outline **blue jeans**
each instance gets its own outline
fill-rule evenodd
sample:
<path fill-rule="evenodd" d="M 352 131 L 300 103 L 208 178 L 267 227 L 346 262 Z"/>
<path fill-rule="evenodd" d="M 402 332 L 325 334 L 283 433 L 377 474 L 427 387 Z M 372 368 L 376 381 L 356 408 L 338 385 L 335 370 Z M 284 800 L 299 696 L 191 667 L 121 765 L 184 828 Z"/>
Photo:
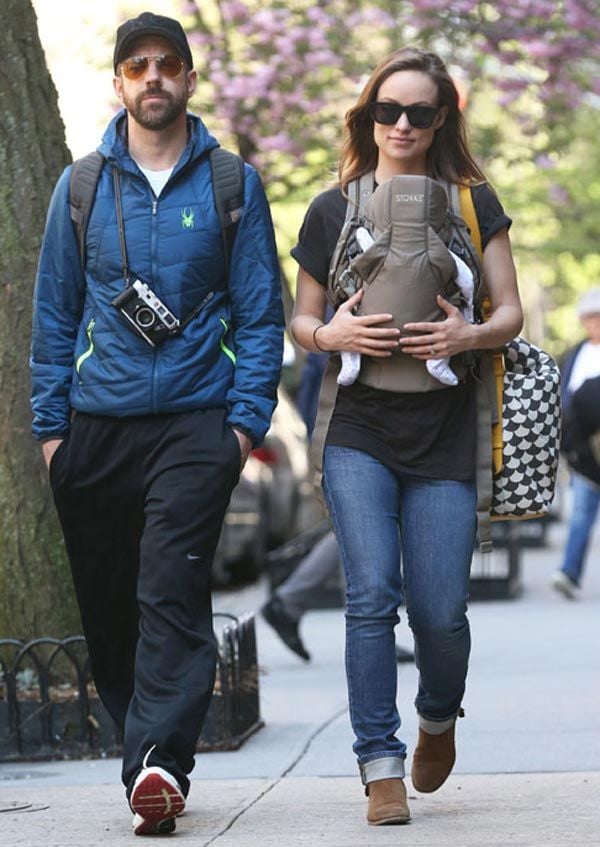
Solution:
<path fill-rule="evenodd" d="M 561 569 L 569 578 L 579 585 L 581 578 L 587 550 L 593 527 L 597 516 L 600 503 L 600 488 L 592 482 L 579 474 L 572 474 L 571 485 L 573 497 L 568 537 Z"/>
<path fill-rule="evenodd" d="M 438 724 L 455 719 L 464 693 L 470 647 L 470 631 L 466 615 L 470 566 L 476 532 L 476 482 L 434 480 L 398 475 L 366 453 L 349 448 L 330 446 L 325 448 L 323 488 L 340 547 L 347 584 L 346 639 L 346 667 L 351 723 L 357 740 L 353 746 L 365 783 L 386 776 L 403 776 L 406 745 L 395 736 L 401 722 L 396 705 L 397 681 L 394 628 L 398 621 L 398 608 L 404 600 L 415 641 L 415 656 L 420 678 L 415 704 L 421 720 Z"/>

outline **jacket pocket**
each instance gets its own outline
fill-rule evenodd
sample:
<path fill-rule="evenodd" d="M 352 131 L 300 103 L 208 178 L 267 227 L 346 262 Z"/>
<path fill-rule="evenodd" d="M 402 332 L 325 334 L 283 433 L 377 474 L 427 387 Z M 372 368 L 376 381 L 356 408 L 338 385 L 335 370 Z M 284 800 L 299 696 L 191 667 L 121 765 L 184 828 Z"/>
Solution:
<path fill-rule="evenodd" d="M 58 471 L 60 463 L 66 449 L 70 432 L 64 436 L 60 443 L 52 455 L 48 469 L 49 481 L 53 491 L 57 482 L 56 478 L 56 474 Z"/>

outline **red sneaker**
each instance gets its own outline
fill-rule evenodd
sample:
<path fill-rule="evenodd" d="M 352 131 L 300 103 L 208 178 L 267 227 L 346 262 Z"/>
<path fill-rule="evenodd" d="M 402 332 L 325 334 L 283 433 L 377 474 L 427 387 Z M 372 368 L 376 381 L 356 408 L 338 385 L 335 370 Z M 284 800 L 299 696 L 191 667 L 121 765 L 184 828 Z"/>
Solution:
<path fill-rule="evenodd" d="M 133 830 L 136 835 L 147 835 L 166 834 L 175 831 L 175 818 L 182 813 L 185 807 L 185 798 L 177 781 L 169 772 L 160 767 L 144 767 L 140 772 L 135 781 L 130 799 L 130 806 L 134 813 Z"/>

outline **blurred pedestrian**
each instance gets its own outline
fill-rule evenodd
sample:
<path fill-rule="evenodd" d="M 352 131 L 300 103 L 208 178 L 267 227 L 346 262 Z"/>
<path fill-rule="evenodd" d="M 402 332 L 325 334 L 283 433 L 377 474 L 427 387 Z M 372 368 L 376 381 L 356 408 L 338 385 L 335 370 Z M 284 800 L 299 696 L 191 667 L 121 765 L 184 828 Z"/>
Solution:
<path fill-rule="evenodd" d="M 394 350 L 405 368 L 426 378 L 426 359 L 474 350 L 495 349 L 519 333 L 522 315 L 508 233 L 510 221 L 469 151 L 456 87 L 438 55 L 409 47 L 387 56 L 371 75 L 354 107 L 347 113 L 338 184 L 315 197 L 307 213 L 293 254 L 300 266 L 292 331 L 296 341 L 308 350 L 359 352 L 385 367 Z M 412 785 L 423 793 L 438 790 L 451 772 L 455 759 L 455 726 L 464 694 L 470 645 L 467 605 L 470 565 L 476 533 L 475 443 L 477 422 L 474 381 L 467 376 L 455 388 L 429 384 L 425 391 L 385 391 L 360 382 L 339 389 L 324 449 L 323 488 L 342 555 L 347 585 L 346 665 L 351 719 L 359 768 L 369 798 L 367 820 L 372 825 L 403 823 L 410 819 L 404 782 L 407 745 L 398 737 L 397 678 L 394 632 L 403 595 L 415 641 L 419 678 L 416 706 L 419 717 L 419 738 L 412 762 Z M 439 295 L 440 321 L 391 326 L 392 314 L 355 315 L 363 289 L 338 308 L 330 322 L 324 322 L 328 273 L 346 214 L 349 184 L 367 176 L 373 189 L 395 175 L 422 175 L 469 186 L 483 241 L 483 266 L 491 302 L 491 318 L 484 324 L 467 324 L 457 308 Z"/>
<path fill-rule="evenodd" d="M 586 292 L 578 301 L 577 312 L 585 333 L 585 338 L 566 354 L 562 370 L 563 388 L 563 450 L 570 468 L 572 500 L 567 540 L 561 567 L 551 577 L 551 586 L 568 599 L 576 599 L 579 593 L 590 541 L 600 505 L 600 288 L 593 288 Z"/>
<path fill-rule="evenodd" d="M 297 408 L 307 428 L 307 437 L 311 439 L 317 412 L 319 395 L 323 374 L 329 358 L 328 353 L 307 352 L 302 368 L 295 398 Z"/>
<path fill-rule="evenodd" d="M 300 621 L 305 612 L 315 605 L 315 598 L 331 580 L 341 575 L 341 565 L 337 541 L 333 532 L 329 530 L 301 560 L 286 580 L 275 589 L 271 597 L 261 609 L 261 614 L 289 649 L 306 661 L 310 661 L 310 655 L 303 642 L 299 632 Z"/>

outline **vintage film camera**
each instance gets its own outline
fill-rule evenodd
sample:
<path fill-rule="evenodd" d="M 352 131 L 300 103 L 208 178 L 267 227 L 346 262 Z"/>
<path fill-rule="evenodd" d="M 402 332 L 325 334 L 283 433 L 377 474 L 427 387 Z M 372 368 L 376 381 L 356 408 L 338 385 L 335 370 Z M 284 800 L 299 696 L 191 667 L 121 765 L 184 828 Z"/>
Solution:
<path fill-rule="evenodd" d="M 139 280 L 136 280 L 112 301 L 112 305 L 116 307 L 127 320 L 130 328 L 154 348 L 176 333 L 180 326 L 180 322 L 161 301 L 147 284 L 143 283 Z"/>

